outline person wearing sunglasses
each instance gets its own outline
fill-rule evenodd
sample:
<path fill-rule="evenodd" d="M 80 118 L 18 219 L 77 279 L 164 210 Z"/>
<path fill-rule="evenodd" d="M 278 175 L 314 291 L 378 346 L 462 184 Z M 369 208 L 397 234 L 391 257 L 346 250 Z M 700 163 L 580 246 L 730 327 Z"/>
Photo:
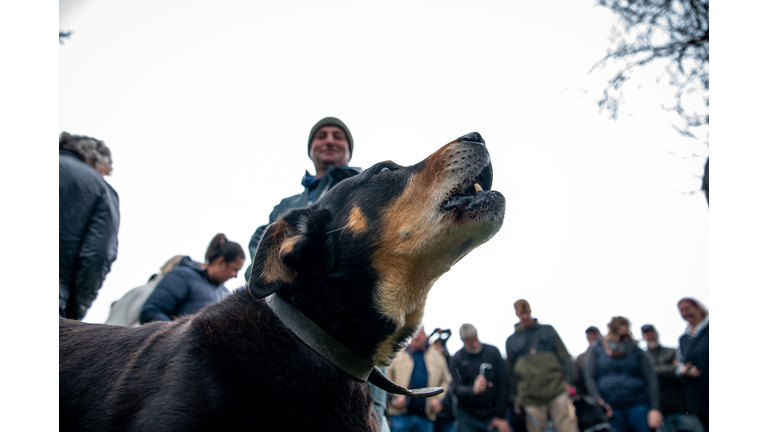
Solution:
<path fill-rule="evenodd" d="M 638 347 L 629 330 L 631 322 L 625 317 L 613 317 L 608 326 L 608 334 L 588 352 L 585 367 L 585 384 L 589 395 L 593 397 L 605 408 L 612 427 L 620 432 L 649 432 L 653 429 L 661 427 L 663 419 L 660 409 L 660 395 L 658 379 L 652 363 L 647 355 Z"/>

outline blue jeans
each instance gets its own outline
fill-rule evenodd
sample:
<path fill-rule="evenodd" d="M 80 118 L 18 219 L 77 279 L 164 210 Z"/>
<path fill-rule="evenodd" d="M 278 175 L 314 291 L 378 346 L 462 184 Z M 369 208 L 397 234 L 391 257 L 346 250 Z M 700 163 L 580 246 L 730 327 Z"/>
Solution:
<path fill-rule="evenodd" d="M 390 417 L 391 423 L 391 432 L 433 432 L 434 428 L 434 423 L 424 416 L 404 414 L 402 415 L 394 415 Z"/>
<path fill-rule="evenodd" d="M 647 417 L 649 410 L 649 405 L 637 405 L 628 408 L 620 409 L 613 408 L 613 416 L 609 419 L 611 426 L 619 432 L 650 432 Z"/>
<path fill-rule="evenodd" d="M 662 428 L 659 428 L 659 432 L 687 431 L 692 432 L 704 432 L 704 429 L 697 415 L 693 414 L 678 413 L 674 414 L 664 415 Z"/>

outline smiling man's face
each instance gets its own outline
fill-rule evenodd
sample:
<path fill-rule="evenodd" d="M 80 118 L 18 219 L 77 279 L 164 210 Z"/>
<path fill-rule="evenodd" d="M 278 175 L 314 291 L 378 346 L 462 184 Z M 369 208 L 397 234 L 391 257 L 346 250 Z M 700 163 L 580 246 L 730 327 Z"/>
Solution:
<path fill-rule="evenodd" d="M 329 125 L 322 127 L 316 131 L 310 146 L 310 157 L 318 171 L 323 171 L 331 166 L 336 167 L 347 165 L 351 157 L 348 140 L 343 130 L 336 126 Z"/>

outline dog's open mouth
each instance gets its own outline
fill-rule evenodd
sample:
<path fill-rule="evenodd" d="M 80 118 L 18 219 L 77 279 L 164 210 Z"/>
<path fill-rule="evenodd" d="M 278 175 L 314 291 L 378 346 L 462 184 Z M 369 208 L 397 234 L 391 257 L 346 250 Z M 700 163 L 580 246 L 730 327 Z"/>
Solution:
<path fill-rule="evenodd" d="M 476 203 L 480 202 L 482 197 L 489 191 L 492 185 L 492 166 L 489 164 L 482 169 L 475 177 L 468 178 L 462 183 L 458 184 L 448 197 L 443 203 L 441 207 L 444 211 L 448 211 L 459 208 L 465 208 L 471 210 Z"/>

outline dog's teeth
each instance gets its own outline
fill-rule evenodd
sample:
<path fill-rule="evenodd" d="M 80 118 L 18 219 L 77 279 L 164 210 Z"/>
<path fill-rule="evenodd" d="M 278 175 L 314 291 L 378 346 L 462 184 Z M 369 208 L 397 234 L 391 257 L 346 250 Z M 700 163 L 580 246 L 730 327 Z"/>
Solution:
<path fill-rule="evenodd" d="M 482 191 L 483 190 L 482 188 L 478 183 L 474 183 L 474 188 L 476 192 Z"/>

